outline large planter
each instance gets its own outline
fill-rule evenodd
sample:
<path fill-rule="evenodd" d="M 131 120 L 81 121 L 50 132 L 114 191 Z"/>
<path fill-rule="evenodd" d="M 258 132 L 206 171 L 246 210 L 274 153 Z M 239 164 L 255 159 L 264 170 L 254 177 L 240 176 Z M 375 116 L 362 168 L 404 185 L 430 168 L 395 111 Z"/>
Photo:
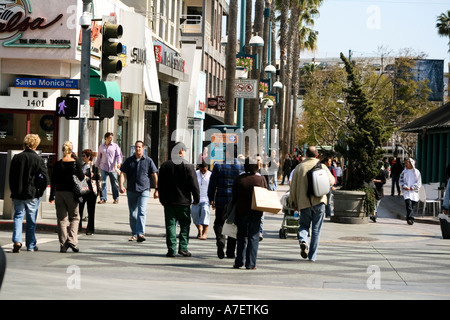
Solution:
<path fill-rule="evenodd" d="M 332 222 L 351 224 L 364 224 L 369 222 L 369 220 L 364 207 L 365 196 L 365 192 L 361 191 L 333 190 L 334 202 L 334 215 L 330 217 Z"/>

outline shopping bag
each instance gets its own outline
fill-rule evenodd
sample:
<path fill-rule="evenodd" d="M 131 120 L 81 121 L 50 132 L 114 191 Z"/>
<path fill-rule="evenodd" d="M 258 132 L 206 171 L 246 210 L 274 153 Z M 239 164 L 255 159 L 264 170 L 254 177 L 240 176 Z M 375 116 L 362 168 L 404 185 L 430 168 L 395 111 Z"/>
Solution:
<path fill-rule="evenodd" d="M 231 223 L 225 222 L 223 226 L 222 233 L 222 234 L 235 239 L 237 238 L 237 225 L 236 225 L 233 223 Z"/>
<path fill-rule="evenodd" d="M 252 204 L 251 209 L 254 210 L 273 213 L 276 214 L 282 209 L 282 206 L 276 191 L 271 191 L 265 188 L 259 187 L 254 187 L 253 191 Z"/>

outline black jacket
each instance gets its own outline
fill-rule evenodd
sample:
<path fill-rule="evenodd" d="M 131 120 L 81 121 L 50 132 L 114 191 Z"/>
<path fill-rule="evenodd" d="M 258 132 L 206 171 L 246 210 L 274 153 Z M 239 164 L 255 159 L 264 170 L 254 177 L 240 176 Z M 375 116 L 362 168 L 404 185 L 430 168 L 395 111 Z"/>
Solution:
<path fill-rule="evenodd" d="M 49 181 L 48 172 L 45 164 L 42 158 L 34 151 L 30 149 L 25 149 L 24 151 L 14 156 L 11 162 L 9 174 L 9 182 L 11 193 L 11 198 L 15 199 L 24 200 L 38 198 L 42 196 L 46 188 Z"/>
<path fill-rule="evenodd" d="M 158 185 L 160 203 L 164 206 L 169 205 L 182 205 L 189 206 L 193 203 L 199 203 L 200 199 L 200 193 L 196 174 L 194 166 L 184 161 L 179 164 L 175 164 L 171 159 L 162 164 L 159 170 Z"/>

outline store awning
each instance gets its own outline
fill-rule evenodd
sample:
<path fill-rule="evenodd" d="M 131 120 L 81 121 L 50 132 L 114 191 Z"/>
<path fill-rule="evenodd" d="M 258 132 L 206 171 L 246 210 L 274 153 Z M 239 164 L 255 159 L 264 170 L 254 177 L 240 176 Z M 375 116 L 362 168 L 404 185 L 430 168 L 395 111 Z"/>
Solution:
<path fill-rule="evenodd" d="M 102 95 L 106 98 L 113 98 L 115 102 L 114 103 L 114 108 L 120 110 L 121 108 L 121 91 L 119 86 L 116 81 L 100 81 L 100 71 L 94 69 L 90 69 L 90 96 L 91 94 L 90 102 L 90 106 L 93 107 L 95 99 L 96 99 L 95 95 Z"/>
<path fill-rule="evenodd" d="M 146 45 L 147 59 L 144 68 L 144 86 L 146 95 L 146 99 L 152 101 L 156 103 L 161 103 L 161 98 L 159 84 L 158 75 L 158 71 L 156 65 L 155 55 L 154 52 L 153 41 L 150 29 L 146 28 L 145 31 L 145 41 Z"/>

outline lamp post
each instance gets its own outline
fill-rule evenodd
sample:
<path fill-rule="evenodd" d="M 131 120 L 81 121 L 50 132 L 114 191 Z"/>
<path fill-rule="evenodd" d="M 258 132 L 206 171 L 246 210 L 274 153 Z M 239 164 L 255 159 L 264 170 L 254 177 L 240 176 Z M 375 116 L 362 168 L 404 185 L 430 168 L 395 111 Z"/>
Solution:
<path fill-rule="evenodd" d="M 83 13 L 79 20 L 82 30 L 81 67 L 80 72 L 81 77 L 80 86 L 80 110 L 79 129 L 78 152 L 78 156 L 81 156 L 83 150 L 88 148 L 88 120 L 90 108 L 90 64 L 91 42 L 91 14 L 92 0 L 83 0 Z"/>

